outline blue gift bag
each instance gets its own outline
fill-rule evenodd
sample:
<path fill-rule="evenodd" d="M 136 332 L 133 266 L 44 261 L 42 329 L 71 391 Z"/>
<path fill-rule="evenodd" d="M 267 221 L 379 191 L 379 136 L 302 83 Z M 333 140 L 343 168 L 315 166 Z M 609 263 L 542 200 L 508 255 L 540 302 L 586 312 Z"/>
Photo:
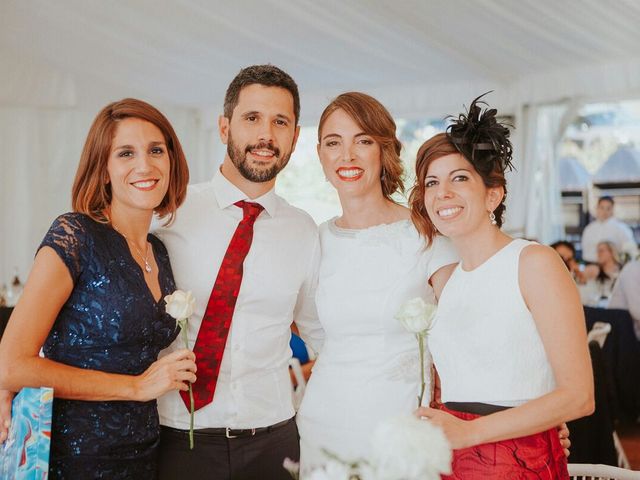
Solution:
<path fill-rule="evenodd" d="M 51 424 L 53 400 L 53 388 L 23 388 L 14 399 L 12 406 L 12 418 L 8 438 L 0 448 L 0 479 L 23 480 L 45 480 L 48 476 L 48 471 L 51 435 Z"/>

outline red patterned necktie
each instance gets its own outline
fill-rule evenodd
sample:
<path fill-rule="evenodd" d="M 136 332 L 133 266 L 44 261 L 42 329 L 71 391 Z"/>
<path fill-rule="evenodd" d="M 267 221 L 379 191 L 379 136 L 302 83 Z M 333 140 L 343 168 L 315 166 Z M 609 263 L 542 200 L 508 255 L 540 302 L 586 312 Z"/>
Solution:
<path fill-rule="evenodd" d="M 264 207 L 256 203 L 240 201 L 234 204 L 243 209 L 243 218 L 238 225 L 225 253 L 200 327 L 195 345 L 193 350 L 196 356 L 197 374 L 197 380 L 192 387 L 196 411 L 212 402 L 236 302 L 243 276 L 243 263 L 252 243 L 254 223 Z M 188 390 L 179 392 L 186 406 L 190 410 L 190 402 Z"/>

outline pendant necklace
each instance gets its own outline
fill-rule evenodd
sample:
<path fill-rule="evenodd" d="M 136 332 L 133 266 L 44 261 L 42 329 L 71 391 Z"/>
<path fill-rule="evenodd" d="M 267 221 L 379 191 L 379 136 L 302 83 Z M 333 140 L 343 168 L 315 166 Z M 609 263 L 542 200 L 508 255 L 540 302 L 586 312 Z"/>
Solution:
<path fill-rule="evenodd" d="M 149 244 L 147 240 L 146 245 L 146 253 L 144 256 L 135 243 L 131 241 L 128 237 L 112 224 L 112 226 L 119 234 L 123 236 L 128 243 L 133 246 L 136 251 L 144 263 L 144 270 L 148 273 L 152 273 L 152 268 L 148 261 L 149 253 Z"/>

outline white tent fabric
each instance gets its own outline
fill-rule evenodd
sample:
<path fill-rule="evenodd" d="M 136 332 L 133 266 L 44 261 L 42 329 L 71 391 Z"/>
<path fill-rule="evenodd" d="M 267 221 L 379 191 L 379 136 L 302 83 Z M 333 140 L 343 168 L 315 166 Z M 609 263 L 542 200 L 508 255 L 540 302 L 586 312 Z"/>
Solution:
<path fill-rule="evenodd" d="M 524 174 L 516 178 L 522 182 L 517 190 L 518 194 L 516 205 L 521 209 L 515 213 L 511 211 L 511 217 L 522 223 L 510 224 L 522 233 L 524 237 L 548 242 L 552 239 L 561 238 L 563 226 L 560 205 L 557 200 L 560 191 L 559 180 L 555 163 L 561 123 L 567 112 L 568 107 L 564 102 L 555 105 L 535 106 L 531 105 L 525 108 L 523 118 L 525 124 L 524 139 L 524 157 L 531 160 L 523 163 Z"/>
<path fill-rule="evenodd" d="M 33 260 L 35 251 L 55 216 L 70 210 L 70 191 L 84 139 L 96 112 L 74 109 L 48 109 L 29 107 L 0 108 L 0 144 L 2 148 L 2 174 L 0 178 L 0 217 L 1 221 L 0 250 L 0 278 L 6 283 L 16 267 L 23 280 Z M 183 109 L 164 109 L 184 145 L 186 154 L 191 158 L 199 156 L 203 158 L 222 157 L 216 152 L 217 144 L 212 126 L 203 125 L 192 111 Z M 212 170 L 211 166 L 191 162 L 190 169 L 192 177 L 202 180 L 208 177 Z"/>
<path fill-rule="evenodd" d="M 591 181 L 591 176 L 584 166 L 574 157 L 568 156 L 570 157 L 561 157 L 558 161 L 560 186 L 563 191 L 581 192 L 587 189 Z"/>
<path fill-rule="evenodd" d="M 620 147 L 617 151 L 612 154 L 593 176 L 593 184 L 619 183 L 640 182 L 640 151 L 634 148 L 624 147 Z"/>
<path fill-rule="evenodd" d="M 397 118 L 426 118 L 454 113 L 480 93 L 494 89 L 489 99 L 501 112 L 516 115 L 516 161 L 519 171 L 511 178 L 507 229 L 546 242 L 555 240 L 559 232 L 559 193 L 549 187 L 556 184 L 555 145 L 563 122 L 543 106 L 569 102 L 572 106 L 594 98 L 629 98 L 640 92 L 640 2 L 621 0 L 614 5 L 596 0 L 524 0 L 516 3 L 509 0 L 407 0 L 392 2 L 381 0 L 218 1 L 198 0 L 60 0 L 5 0 L 0 3 L 0 178 L 0 283 L 7 280 L 16 265 L 24 278 L 35 248 L 53 217 L 69 207 L 69 188 L 85 134 L 96 111 L 110 101 L 129 96 L 145 99 L 162 109 L 173 122 L 187 152 L 193 180 L 208 179 L 223 151 L 217 139 L 216 122 L 226 85 L 241 67 L 255 63 L 277 63 L 298 81 L 302 95 L 302 124 L 313 125 L 329 99 L 344 90 L 363 90 L 379 98 Z"/>

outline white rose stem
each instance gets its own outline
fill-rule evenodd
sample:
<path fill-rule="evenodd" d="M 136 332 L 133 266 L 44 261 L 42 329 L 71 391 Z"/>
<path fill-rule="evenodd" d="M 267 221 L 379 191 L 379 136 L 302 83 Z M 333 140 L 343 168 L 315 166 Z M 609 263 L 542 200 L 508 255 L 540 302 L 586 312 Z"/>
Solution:
<path fill-rule="evenodd" d="M 422 404 L 425 388 L 425 383 L 424 360 L 424 333 L 416 333 L 416 337 L 418 341 L 419 347 L 420 367 L 421 377 L 421 385 L 420 394 L 418 397 L 418 408 L 422 406 Z"/>
<path fill-rule="evenodd" d="M 191 451 L 194 447 L 194 438 L 193 434 L 194 428 L 194 400 L 192 388 L 192 385 L 189 381 L 190 414 L 190 420 L 189 441 Z M 188 319 L 182 319 L 179 323 L 186 348 L 189 349 L 187 330 Z"/>

